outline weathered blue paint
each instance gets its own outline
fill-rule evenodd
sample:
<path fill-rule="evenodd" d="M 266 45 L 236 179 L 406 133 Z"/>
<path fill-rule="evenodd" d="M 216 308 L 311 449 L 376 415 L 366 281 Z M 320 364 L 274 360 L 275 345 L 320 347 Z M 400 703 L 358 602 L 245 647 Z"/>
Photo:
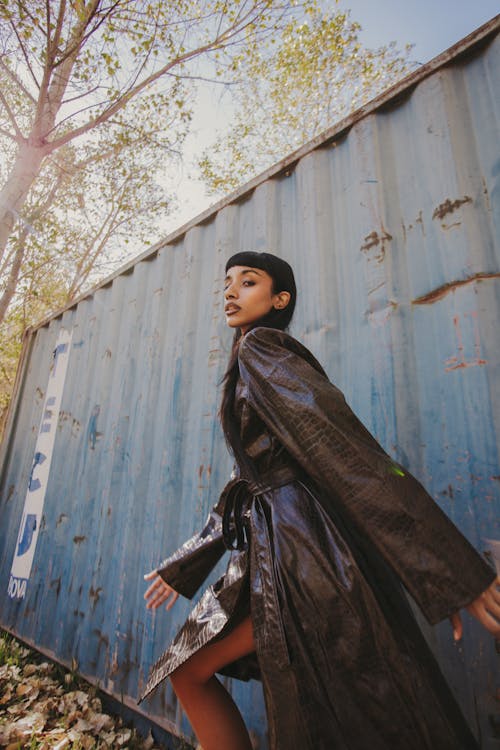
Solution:
<path fill-rule="evenodd" d="M 28 336 L 2 456 L 0 546 L 0 624 L 64 662 L 77 661 L 79 671 L 132 706 L 151 664 L 188 613 L 192 604 L 180 600 L 170 614 L 145 612 L 143 575 L 201 525 L 232 468 L 216 418 L 219 383 L 231 344 L 223 323 L 221 295 L 225 259 L 236 249 L 271 249 L 289 259 L 297 272 L 299 296 L 293 333 L 314 351 L 356 411 L 392 455 L 425 483 L 435 498 L 479 550 L 491 553 L 500 535 L 499 399 L 500 163 L 498 156 L 498 24 L 498 18 L 389 93 L 313 142 L 163 242 L 80 299 L 77 304 L 41 325 Z M 26 489 L 29 482 L 53 349 L 61 328 L 74 332 L 38 544 L 24 600 L 8 598 L 9 568 L 15 551 Z M 480 728 L 483 748 L 499 747 L 490 716 L 499 718 L 495 690 L 495 655 L 492 640 L 467 618 L 464 646 L 453 646 L 447 623 L 428 634 L 442 665 L 474 727 Z M 173 733 L 189 732 L 167 684 L 143 708 Z M 259 685 L 231 685 L 248 722 L 265 746 L 265 717 Z"/>

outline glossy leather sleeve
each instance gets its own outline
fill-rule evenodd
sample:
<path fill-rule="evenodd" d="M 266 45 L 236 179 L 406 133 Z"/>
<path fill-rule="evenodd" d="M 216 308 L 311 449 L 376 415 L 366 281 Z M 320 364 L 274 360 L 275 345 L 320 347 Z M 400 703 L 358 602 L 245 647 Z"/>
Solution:
<path fill-rule="evenodd" d="M 494 581 L 495 574 L 437 505 L 423 487 L 411 474 L 389 457 L 348 406 L 342 394 L 329 380 L 310 352 L 286 333 L 272 329 L 256 328 L 247 334 L 241 342 L 239 354 L 240 374 L 248 389 L 248 401 L 263 422 L 320 488 L 324 504 L 331 504 L 347 525 L 352 524 L 360 537 L 366 536 L 377 552 L 383 556 L 421 608 L 428 621 L 434 624 L 471 602 Z"/>
<path fill-rule="evenodd" d="M 222 533 L 222 515 L 227 492 L 223 491 L 217 505 L 212 509 L 202 530 L 191 537 L 181 547 L 158 566 L 157 572 L 175 591 L 189 599 L 193 597 L 210 572 L 218 562 L 226 550 Z"/>

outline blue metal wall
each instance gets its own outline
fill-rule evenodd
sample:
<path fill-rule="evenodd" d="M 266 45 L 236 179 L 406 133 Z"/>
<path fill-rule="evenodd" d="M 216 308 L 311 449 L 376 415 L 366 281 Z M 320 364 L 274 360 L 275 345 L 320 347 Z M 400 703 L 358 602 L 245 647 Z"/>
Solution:
<path fill-rule="evenodd" d="M 490 553 L 499 537 L 500 476 L 499 453 L 500 183 L 498 74 L 500 45 L 494 34 L 498 21 L 418 73 L 395 93 L 380 99 L 198 219 L 29 335 L 3 448 L 0 517 L 0 624 L 63 662 L 77 661 L 80 672 L 132 706 L 150 667 L 192 606 L 180 600 L 172 612 L 146 613 L 142 576 L 201 525 L 231 469 L 216 417 L 219 384 L 232 337 L 224 325 L 221 302 L 224 261 L 236 249 L 271 249 L 288 259 L 296 269 L 300 299 L 292 332 L 314 351 L 355 410 L 389 452 L 412 470 L 477 548 Z M 7 591 L 49 378 L 52 353 L 62 328 L 73 334 L 38 541 L 24 599 L 9 598 Z M 486 750 L 499 748 L 494 641 L 468 618 L 463 646 L 454 647 L 447 623 L 428 634 L 444 669 Z M 265 713 L 258 683 L 231 685 L 248 722 L 265 748 Z M 167 685 L 142 708 L 174 733 L 190 732 Z"/>

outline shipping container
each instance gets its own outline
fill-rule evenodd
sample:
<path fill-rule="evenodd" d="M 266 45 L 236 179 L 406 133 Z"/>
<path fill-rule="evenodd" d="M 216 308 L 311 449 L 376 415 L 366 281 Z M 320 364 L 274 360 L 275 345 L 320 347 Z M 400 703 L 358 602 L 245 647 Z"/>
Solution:
<path fill-rule="evenodd" d="M 225 260 L 236 250 L 269 250 L 289 260 L 296 272 L 300 297 L 291 332 L 315 353 L 353 408 L 389 453 L 416 475 L 478 550 L 499 564 L 500 437 L 500 281 L 499 16 L 346 119 L 166 238 L 64 309 L 27 333 L 2 448 L 0 486 L 0 626 L 64 664 L 76 664 L 80 674 L 133 708 L 150 667 L 185 618 L 193 603 L 181 599 L 170 613 L 145 611 L 143 575 L 200 527 L 233 468 L 217 420 L 220 383 L 232 340 L 221 311 Z M 455 646 L 448 622 L 425 632 L 484 750 L 499 749 L 498 659 L 493 638 L 465 615 L 465 639 Z M 191 734 L 168 683 L 137 709 L 177 736 Z M 264 707 L 259 683 L 226 680 L 262 749 L 266 747 Z"/>

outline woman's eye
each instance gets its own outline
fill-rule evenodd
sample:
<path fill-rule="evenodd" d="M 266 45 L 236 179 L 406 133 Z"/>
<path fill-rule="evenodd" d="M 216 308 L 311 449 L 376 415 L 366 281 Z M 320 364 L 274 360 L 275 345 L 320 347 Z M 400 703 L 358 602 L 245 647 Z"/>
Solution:
<path fill-rule="evenodd" d="M 243 282 L 243 286 L 251 286 L 255 285 L 255 282 L 250 280 L 246 280 Z"/>

